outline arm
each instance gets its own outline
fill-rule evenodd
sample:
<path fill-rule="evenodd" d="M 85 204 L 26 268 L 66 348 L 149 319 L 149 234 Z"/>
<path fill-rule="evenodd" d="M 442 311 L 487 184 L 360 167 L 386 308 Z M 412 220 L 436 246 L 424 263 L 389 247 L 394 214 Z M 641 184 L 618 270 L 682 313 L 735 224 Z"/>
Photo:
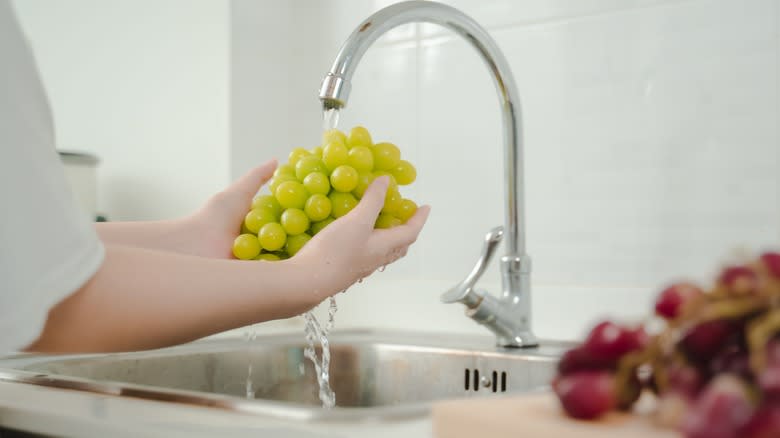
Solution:
<path fill-rule="evenodd" d="M 90 281 L 51 310 L 42 334 L 28 349 L 34 351 L 61 352 L 70 351 L 87 352 L 150 349 L 186 342 L 218 332 L 262 321 L 290 317 L 316 305 L 320 297 L 304 292 L 308 287 L 292 260 L 274 263 L 230 261 L 204 258 L 132 247 L 107 246 L 104 264 Z"/>
<path fill-rule="evenodd" d="M 311 308 L 326 298 L 343 290 L 356 281 L 403 256 L 417 237 L 427 217 L 429 208 L 423 206 L 406 224 L 387 230 L 373 230 L 374 222 L 383 205 L 388 182 L 386 178 L 377 178 L 356 208 L 320 232 L 294 258 L 278 262 L 223 260 L 199 257 L 134 247 L 108 245 L 104 264 L 87 284 L 52 308 L 40 338 L 28 347 L 29 351 L 72 352 L 120 351 L 157 348 L 189 341 L 208 335 L 258 322 L 293 316 Z"/>
<path fill-rule="evenodd" d="M 101 240 L 107 245 L 131 246 L 205 257 L 229 259 L 233 258 L 231 250 L 233 240 L 239 232 L 241 224 L 258 189 L 271 177 L 276 166 L 276 161 L 270 161 L 250 171 L 226 189 L 214 196 L 197 213 L 179 219 L 162 221 L 130 222 L 116 222 L 96 223 L 95 228 Z"/>

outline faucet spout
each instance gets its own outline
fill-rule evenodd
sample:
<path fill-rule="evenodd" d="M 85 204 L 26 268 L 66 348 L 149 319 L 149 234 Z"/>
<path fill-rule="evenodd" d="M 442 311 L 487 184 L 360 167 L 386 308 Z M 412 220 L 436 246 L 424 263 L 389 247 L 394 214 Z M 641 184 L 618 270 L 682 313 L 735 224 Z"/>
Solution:
<path fill-rule="evenodd" d="M 391 29 L 404 24 L 423 22 L 438 24 L 462 36 L 476 49 L 492 75 L 499 99 L 503 121 L 505 192 L 504 230 L 506 245 L 506 253 L 501 260 L 503 290 L 500 301 L 507 306 L 495 317 L 509 319 L 502 322 L 502 331 L 494 330 L 501 346 L 526 347 L 539 345 L 530 328 L 530 259 L 526 253 L 524 221 L 523 151 L 521 113 L 518 92 L 507 61 L 495 42 L 485 30 L 475 21 L 455 8 L 439 3 L 428 1 L 408 1 L 389 6 L 375 13 L 360 24 L 342 46 L 330 70 L 322 82 L 319 96 L 325 110 L 346 107 L 349 96 L 352 77 L 364 53 L 379 37 Z"/>

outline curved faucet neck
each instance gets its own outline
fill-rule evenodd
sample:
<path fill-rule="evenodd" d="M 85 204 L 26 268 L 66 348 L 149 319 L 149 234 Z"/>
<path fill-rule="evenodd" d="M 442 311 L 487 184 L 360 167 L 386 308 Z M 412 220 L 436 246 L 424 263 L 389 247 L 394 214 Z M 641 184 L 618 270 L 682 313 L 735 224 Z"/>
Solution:
<path fill-rule="evenodd" d="M 504 287 L 503 298 L 511 302 L 523 302 L 523 325 L 530 324 L 530 304 L 527 287 L 530 263 L 526 254 L 524 222 L 523 150 L 520 102 L 517 89 L 508 63 L 498 46 L 486 31 L 475 21 L 455 8 L 439 3 L 427 1 L 409 1 L 388 6 L 363 21 L 348 38 L 341 48 L 329 72 L 323 81 L 320 91 L 320 98 L 325 109 L 345 107 L 348 100 L 352 76 L 365 52 L 379 37 L 395 27 L 405 24 L 423 22 L 438 24 L 459 34 L 475 47 L 491 73 L 498 93 L 503 120 L 503 131 L 505 175 L 505 226 L 506 256 L 502 258 L 502 264 Z"/>

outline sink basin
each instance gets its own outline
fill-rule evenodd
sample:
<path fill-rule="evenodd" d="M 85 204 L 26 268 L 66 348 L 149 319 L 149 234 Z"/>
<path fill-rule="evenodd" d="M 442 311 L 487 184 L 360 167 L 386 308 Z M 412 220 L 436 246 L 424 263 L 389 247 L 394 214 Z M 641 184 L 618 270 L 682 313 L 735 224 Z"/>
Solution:
<path fill-rule="evenodd" d="M 368 331 L 351 331 L 331 333 L 331 385 L 336 395 L 336 408 L 322 409 L 313 365 L 302 353 L 305 346 L 303 333 L 261 336 L 252 341 L 237 339 L 210 340 L 154 351 L 100 355 L 58 356 L 28 355 L 0 361 L 0 379 L 105 394 L 186 403 L 274 416 L 302 419 L 339 418 L 372 415 L 384 417 L 425 413 L 432 401 L 452 398 L 483 397 L 537 390 L 546 387 L 553 374 L 558 359 L 569 344 L 548 342 L 534 349 L 504 349 L 493 347 L 493 338 Z M 247 397 L 248 385 L 255 395 Z"/>

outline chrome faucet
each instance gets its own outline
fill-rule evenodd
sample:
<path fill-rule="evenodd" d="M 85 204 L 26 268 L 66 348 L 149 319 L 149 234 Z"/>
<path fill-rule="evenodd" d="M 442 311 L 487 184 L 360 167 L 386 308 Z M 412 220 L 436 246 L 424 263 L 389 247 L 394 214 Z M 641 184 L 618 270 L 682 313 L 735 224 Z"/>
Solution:
<path fill-rule="evenodd" d="M 460 302 L 466 306 L 466 314 L 479 323 L 484 325 L 497 336 L 497 345 L 507 347 L 531 347 L 539 345 L 530 328 L 530 281 L 531 261 L 525 250 L 525 236 L 523 218 L 524 202 L 521 120 L 518 93 L 508 63 L 495 42 L 484 29 L 471 18 L 454 8 L 443 4 L 429 1 L 409 1 L 392 5 L 377 12 L 361 23 L 342 46 L 330 70 L 323 80 L 319 94 L 324 110 L 339 109 L 346 105 L 351 87 L 350 81 L 361 58 L 374 41 L 389 30 L 403 24 L 422 22 L 438 24 L 454 31 L 462 36 L 475 47 L 492 73 L 499 96 L 503 119 L 505 190 L 505 228 L 495 228 L 486 235 L 482 253 L 475 267 L 466 279 L 442 295 L 441 300 L 446 303 Z M 506 233 L 506 253 L 500 260 L 502 276 L 502 294 L 499 299 L 483 290 L 475 290 L 476 283 L 484 272 L 504 233 Z"/>

